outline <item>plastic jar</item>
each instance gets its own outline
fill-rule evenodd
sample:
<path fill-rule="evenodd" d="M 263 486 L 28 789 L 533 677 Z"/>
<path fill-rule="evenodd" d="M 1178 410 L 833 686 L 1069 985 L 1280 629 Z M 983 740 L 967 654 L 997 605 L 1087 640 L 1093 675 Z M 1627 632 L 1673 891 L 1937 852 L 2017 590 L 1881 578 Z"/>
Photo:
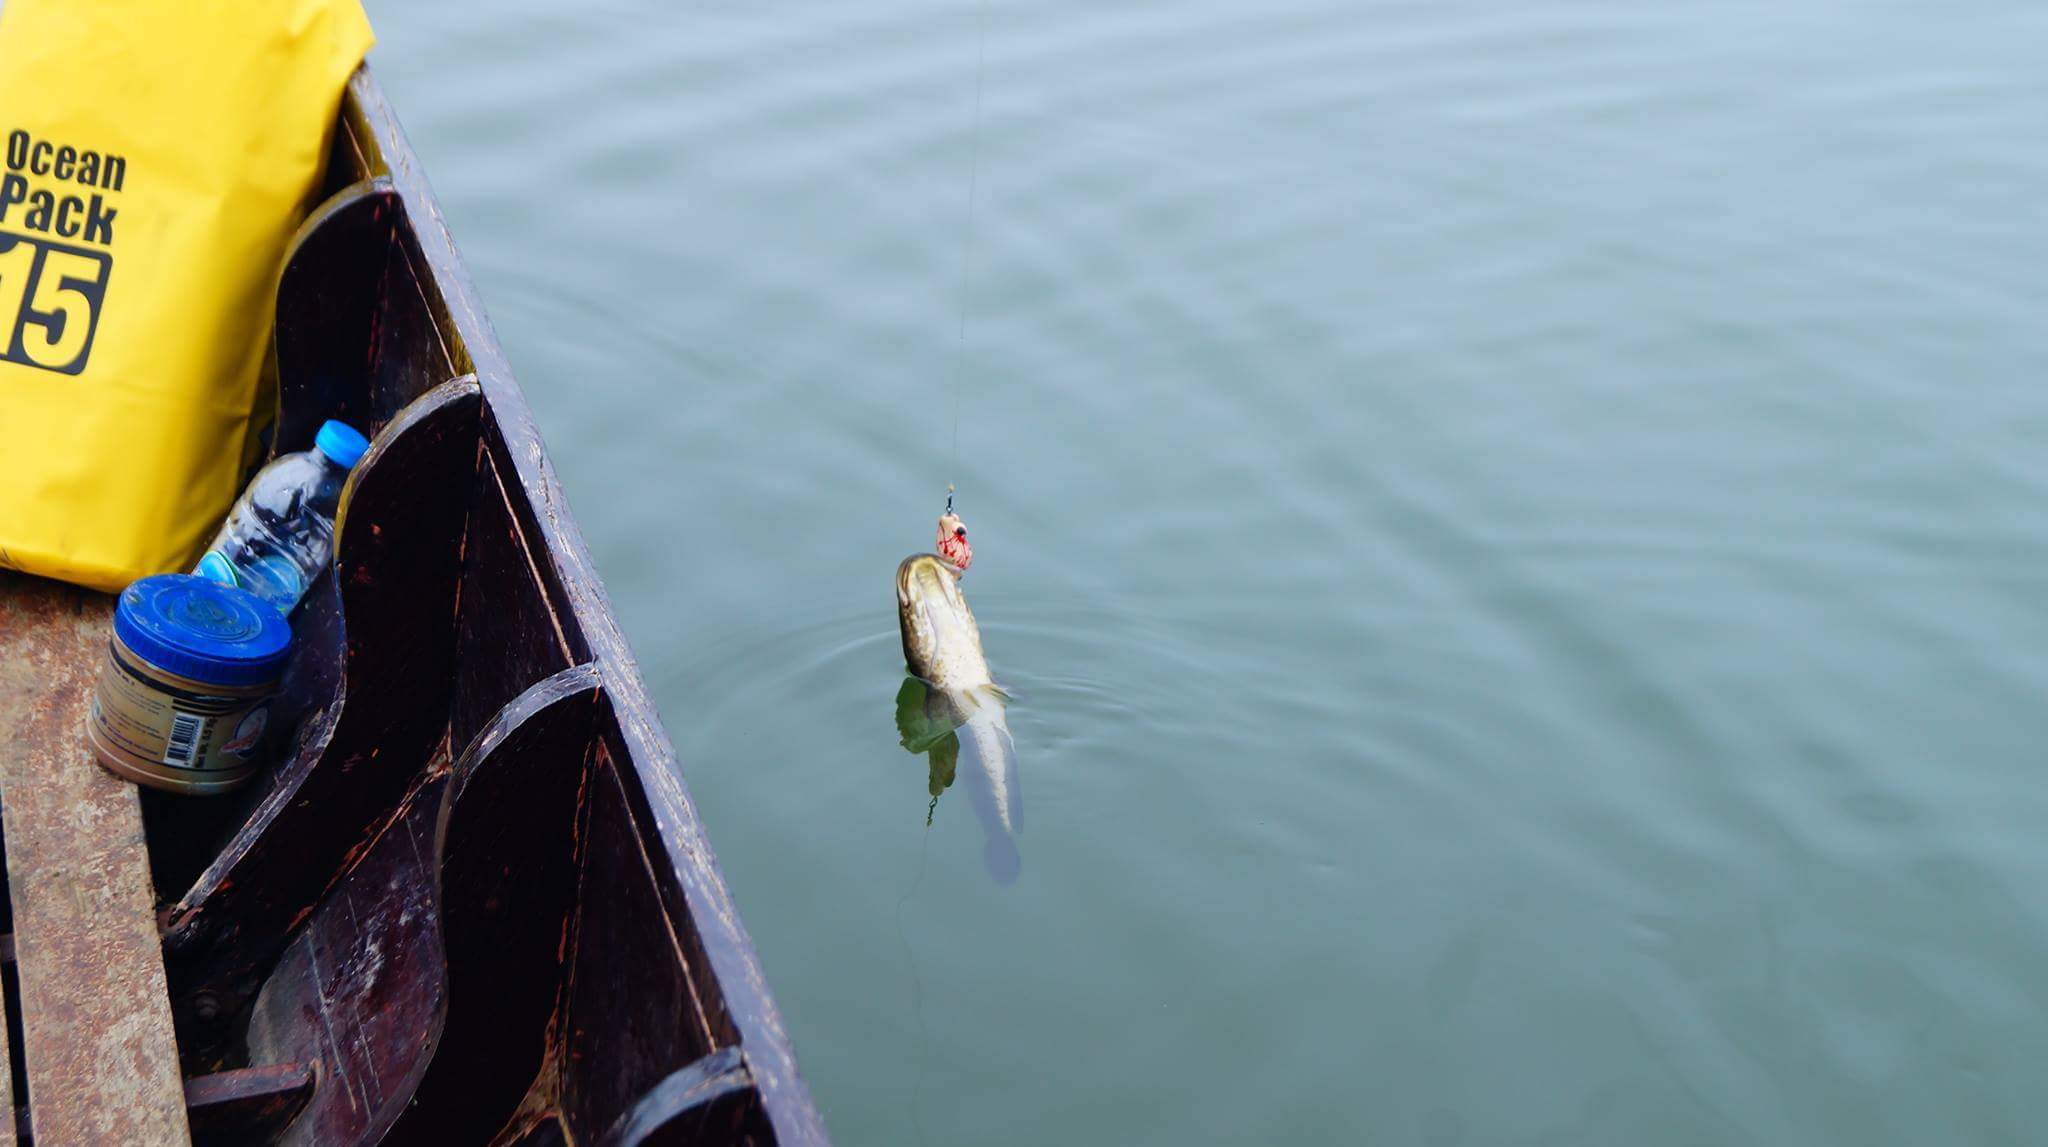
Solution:
<path fill-rule="evenodd" d="M 259 764 L 271 700 L 290 654 L 291 632 L 286 620 L 252 593 L 188 574 L 165 574 L 137 580 L 120 595 L 114 615 L 113 632 L 88 717 L 88 738 L 101 765 L 126 779 L 166 790 L 201 794 L 227 791 L 247 781 Z"/>

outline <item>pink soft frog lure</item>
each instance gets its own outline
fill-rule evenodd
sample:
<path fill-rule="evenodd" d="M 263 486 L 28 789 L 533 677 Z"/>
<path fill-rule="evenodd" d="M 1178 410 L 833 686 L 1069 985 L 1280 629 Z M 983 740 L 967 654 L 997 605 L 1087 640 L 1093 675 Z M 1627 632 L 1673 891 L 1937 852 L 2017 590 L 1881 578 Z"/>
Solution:
<path fill-rule="evenodd" d="M 966 529 L 960 518 L 950 510 L 938 519 L 936 549 L 940 557 L 962 574 L 969 568 L 973 556 Z"/>

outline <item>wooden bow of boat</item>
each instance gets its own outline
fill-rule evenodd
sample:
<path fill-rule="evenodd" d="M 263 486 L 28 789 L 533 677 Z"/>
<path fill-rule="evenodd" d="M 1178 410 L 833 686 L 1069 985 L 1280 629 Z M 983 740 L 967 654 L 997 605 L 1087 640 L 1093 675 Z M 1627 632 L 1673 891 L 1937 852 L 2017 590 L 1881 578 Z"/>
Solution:
<path fill-rule="evenodd" d="M 335 416 L 376 432 L 338 521 L 335 565 L 294 620 L 299 644 L 271 725 L 280 731 L 275 771 L 247 792 L 208 800 L 135 792 L 91 765 L 80 740 L 84 698 L 104 643 L 108 599 L 11 575 L 0 578 L 0 793 L 18 974 L 5 977 L 18 1038 L 9 1049 L 24 1126 L 39 1143 L 198 1140 L 224 1143 L 819 1144 L 826 1141 L 756 955 L 731 901 L 665 735 L 558 485 L 533 422 L 408 144 L 367 69 L 351 81 L 335 140 L 327 197 L 297 235 L 277 290 L 278 453 L 307 448 L 320 421 Z"/>

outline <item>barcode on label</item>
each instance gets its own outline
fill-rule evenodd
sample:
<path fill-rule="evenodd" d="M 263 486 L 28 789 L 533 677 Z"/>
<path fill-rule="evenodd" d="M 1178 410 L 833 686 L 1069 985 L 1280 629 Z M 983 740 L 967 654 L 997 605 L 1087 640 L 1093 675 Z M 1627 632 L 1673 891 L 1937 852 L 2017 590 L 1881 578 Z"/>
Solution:
<path fill-rule="evenodd" d="M 164 764 L 190 768 L 197 750 L 204 720 L 201 716 L 174 712 L 172 728 L 163 759 Z"/>

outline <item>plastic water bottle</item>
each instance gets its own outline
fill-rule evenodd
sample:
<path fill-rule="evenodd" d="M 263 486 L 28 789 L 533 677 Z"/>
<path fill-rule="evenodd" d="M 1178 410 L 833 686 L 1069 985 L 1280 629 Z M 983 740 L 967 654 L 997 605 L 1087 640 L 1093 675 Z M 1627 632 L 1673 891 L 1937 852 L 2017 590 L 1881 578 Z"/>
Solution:
<path fill-rule="evenodd" d="M 330 419 L 318 429 L 313 450 L 281 456 L 258 472 L 231 510 L 222 527 L 193 573 L 246 590 L 288 615 L 314 579 L 331 559 L 334 521 L 347 475 L 369 446 L 366 438 L 352 427 Z"/>

